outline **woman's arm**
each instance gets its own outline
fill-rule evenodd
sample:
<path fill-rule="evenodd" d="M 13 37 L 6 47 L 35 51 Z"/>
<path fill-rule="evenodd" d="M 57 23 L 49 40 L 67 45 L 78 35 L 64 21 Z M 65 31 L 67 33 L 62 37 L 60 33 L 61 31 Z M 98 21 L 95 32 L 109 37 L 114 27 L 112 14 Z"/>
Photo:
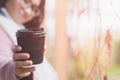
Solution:
<path fill-rule="evenodd" d="M 0 26 L 0 80 L 16 80 L 16 77 L 14 73 L 16 72 L 14 72 L 14 68 L 13 64 L 14 66 L 13 60 L 12 56 L 13 58 L 13 53 L 11 49 L 11 43 L 7 35 L 3 29 L 1 25 Z"/>

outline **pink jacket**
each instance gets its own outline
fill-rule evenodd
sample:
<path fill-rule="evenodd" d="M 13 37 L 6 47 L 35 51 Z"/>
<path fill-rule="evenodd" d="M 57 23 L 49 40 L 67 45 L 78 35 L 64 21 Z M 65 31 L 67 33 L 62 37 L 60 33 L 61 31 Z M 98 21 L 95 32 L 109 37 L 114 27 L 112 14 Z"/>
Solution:
<path fill-rule="evenodd" d="M 13 63 L 14 65 L 13 60 L 13 55 L 14 53 L 12 51 L 12 46 L 15 44 L 13 42 L 7 33 L 2 26 L 1 24 L 0 27 L 0 80 L 16 80 L 15 73 L 14 74 Z"/>

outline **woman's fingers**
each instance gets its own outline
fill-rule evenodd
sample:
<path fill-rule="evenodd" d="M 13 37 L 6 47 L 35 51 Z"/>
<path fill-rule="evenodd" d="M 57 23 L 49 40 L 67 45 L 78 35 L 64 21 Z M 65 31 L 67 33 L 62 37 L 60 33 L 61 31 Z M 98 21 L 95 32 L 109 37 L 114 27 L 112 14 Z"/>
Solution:
<path fill-rule="evenodd" d="M 17 54 L 18 53 L 14 54 L 14 58 L 13 56 L 14 60 L 14 65 L 16 76 L 21 79 L 22 78 L 27 76 L 30 75 L 31 72 L 35 71 L 35 67 L 32 67 L 33 63 L 31 60 L 26 60 L 30 58 L 30 55 L 27 53 L 19 53 Z"/>
<path fill-rule="evenodd" d="M 27 76 L 30 75 L 31 72 L 35 71 L 35 67 L 32 67 L 33 63 L 31 60 L 27 60 L 31 57 L 30 56 L 28 53 L 18 53 L 23 49 L 19 46 L 14 46 L 12 49 L 15 54 L 13 56 L 14 63 L 15 73 L 17 77 L 21 79 L 22 78 Z"/>
<path fill-rule="evenodd" d="M 31 72 L 35 71 L 35 67 L 30 67 L 32 68 L 21 68 L 17 69 L 18 74 L 27 73 L 27 72 Z"/>
<path fill-rule="evenodd" d="M 15 45 L 15 47 L 14 45 L 12 49 L 13 51 L 14 52 L 16 53 L 21 51 L 22 49 L 22 47 L 17 45 Z"/>
<path fill-rule="evenodd" d="M 31 60 L 28 60 L 24 61 L 15 61 L 15 68 L 21 68 L 25 66 L 32 66 L 33 62 Z"/>
<path fill-rule="evenodd" d="M 19 78 L 22 78 L 27 76 L 30 75 L 31 72 L 35 71 L 35 67 L 30 67 L 32 68 L 19 68 L 15 70 L 16 74 Z"/>
<path fill-rule="evenodd" d="M 17 53 L 13 55 L 13 57 L 14 61 L 21 60 L 25 60 L 30 58 L 30 55 L 27 53 Z"/>

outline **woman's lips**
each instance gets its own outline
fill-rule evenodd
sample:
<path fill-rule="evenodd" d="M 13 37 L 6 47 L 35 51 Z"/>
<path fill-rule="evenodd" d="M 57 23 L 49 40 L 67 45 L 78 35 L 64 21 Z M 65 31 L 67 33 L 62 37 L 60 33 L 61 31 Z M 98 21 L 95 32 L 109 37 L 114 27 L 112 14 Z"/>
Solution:
<path fill-rule="evenodd" d="M 18 13 L 21 18 L 25 19 L 27 17 L 26 13 L 22 10 L 20 11 L 18 12 L 20 13 Z"/>

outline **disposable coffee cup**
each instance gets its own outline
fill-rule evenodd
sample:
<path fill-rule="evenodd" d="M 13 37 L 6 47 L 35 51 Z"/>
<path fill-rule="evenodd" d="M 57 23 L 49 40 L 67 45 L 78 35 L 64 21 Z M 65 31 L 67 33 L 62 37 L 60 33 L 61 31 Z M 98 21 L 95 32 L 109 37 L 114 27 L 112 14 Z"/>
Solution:
<path fill-rule="evenodd" d="M 44 51 L 45 37 L 45 32 L 43 28 L 38 28 L 40 29 L 36 28 L 31 28 L 33 29 L 22 29 L 17 31 L 16 33 L 17 41 L 18 45 L 22 47 L 22 51 L 21 49 L 20 53 L 29 53 L 30 55 L 29 61 L 30 60 L 34 61 L 33 62 L 33 65 L 42 63 L 43 61 Z"/>

